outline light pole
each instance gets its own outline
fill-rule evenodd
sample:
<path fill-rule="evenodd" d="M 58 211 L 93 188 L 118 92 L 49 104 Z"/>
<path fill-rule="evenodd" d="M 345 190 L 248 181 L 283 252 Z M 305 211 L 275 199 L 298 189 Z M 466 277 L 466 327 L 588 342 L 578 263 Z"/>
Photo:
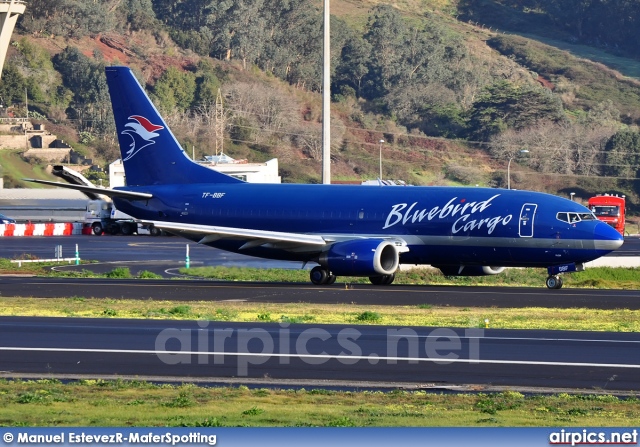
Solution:
<path fill-rule="evenodd" d="M 331 184 L 330 165 L 331 160 L 330 147 L 331 135 L 330 126 L 330 27 L 330 0 L 324 0 L 323 5 L 323 46 L 322 107 L 322 184 Z"/>
<path fill-rule="evenodd" d="M 510 165 L 512 160 L 519 154 L 528 153 L 529 151 L 525 149 L 524 150 L 520 150 L 520 151 L 510 156 L 508 163 L 507 170 L 507 174 L 508 188 L 510 191 Z"/>
<path fill-rule="evenodd" d="M 384 142 L 383 138 L 382 140 L 381 138 L 379 141 L 379 180 L 382 181 L 382 145 Z"/>

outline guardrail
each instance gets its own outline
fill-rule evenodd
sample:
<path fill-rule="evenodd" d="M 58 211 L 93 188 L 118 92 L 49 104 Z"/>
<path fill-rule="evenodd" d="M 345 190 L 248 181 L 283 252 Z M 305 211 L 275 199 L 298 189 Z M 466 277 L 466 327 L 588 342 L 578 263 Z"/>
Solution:
<path fill-rule="evenodd" d="M 82 234 L 82 223 L 76 223 L 27 223 L 5 224 L 0 224 L 0 237 L 29 236 L 54 236 L 77 235 Z"/>
<path fill-rule="evenodd" d="M 57 245 L 55 248 L 55 258 L 47 259 L 37 259 L 15 260 L 11 260 L 11 263 L 17 263 L 18 267 L 22 267 L 22 263 L 34 263 L 41 262 L 39 263 L 52 262 L 69 262 L 70 265 L 74 261 L 76 265 L 80 265 L 79 249 L 77 243 L 75 246 L 75 257 L 71 258 L 62 258 L 62 245 Z"/>

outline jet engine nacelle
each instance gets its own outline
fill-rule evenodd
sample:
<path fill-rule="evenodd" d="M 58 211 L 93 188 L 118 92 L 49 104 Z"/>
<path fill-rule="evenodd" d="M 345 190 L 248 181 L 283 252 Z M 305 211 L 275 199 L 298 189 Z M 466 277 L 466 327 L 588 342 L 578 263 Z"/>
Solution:
<path fill-rule="evenodd" d="M 321 255 L 319 263 L 330 270 L 333 275 L 342 276 L 370 276 L 391 275 L 395 273 L 399 265 L 399 254 L 402 250 L 394 242 L 381 239 L 363 239 L 334 243 L 329 250 Z"/>
<path fill-rule="evenodd" d="M 445 276 L 480 276 L 495 275 L 500 273 L 504 271 L 505 267 L 487 266 L 435 266 L 440 269 Z"/>

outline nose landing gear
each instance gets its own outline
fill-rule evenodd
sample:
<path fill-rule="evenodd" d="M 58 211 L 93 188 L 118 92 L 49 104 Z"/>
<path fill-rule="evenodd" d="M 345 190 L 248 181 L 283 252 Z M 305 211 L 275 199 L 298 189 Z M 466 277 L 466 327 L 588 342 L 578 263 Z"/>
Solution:
<path fill-rule="evenodd" d="M 546 286 L 550 289 L 559 289 L 563 287 L 563 282 L 561 274 L 568 273 L 584 271 L 584 264 L 582 263 L 575 264 L 574 262 L 569 264 L 557 265 L 549 267 L 547 268 L 549 276 L 546 280 Z"/>
<path fill-rule="evenodd" d="M 561 276 L 557 275 L 550 275 L 546 280 L 546 286 L 550 289 L 560 289 L 563 285 L 563 281 Z"/>

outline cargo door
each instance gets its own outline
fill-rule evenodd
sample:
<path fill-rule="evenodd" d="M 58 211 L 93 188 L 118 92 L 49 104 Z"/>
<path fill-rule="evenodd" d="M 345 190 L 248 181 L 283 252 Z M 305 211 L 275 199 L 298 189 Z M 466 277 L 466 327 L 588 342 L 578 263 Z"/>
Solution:
<path fill-rule="evenodd" d="M 533 237 L 534 231 L 534 220 L 537 208 L 537 204 L 532 204 L 528 203 L 523 205 L 520 215 L 519 224 L 519 237 Z"/>

